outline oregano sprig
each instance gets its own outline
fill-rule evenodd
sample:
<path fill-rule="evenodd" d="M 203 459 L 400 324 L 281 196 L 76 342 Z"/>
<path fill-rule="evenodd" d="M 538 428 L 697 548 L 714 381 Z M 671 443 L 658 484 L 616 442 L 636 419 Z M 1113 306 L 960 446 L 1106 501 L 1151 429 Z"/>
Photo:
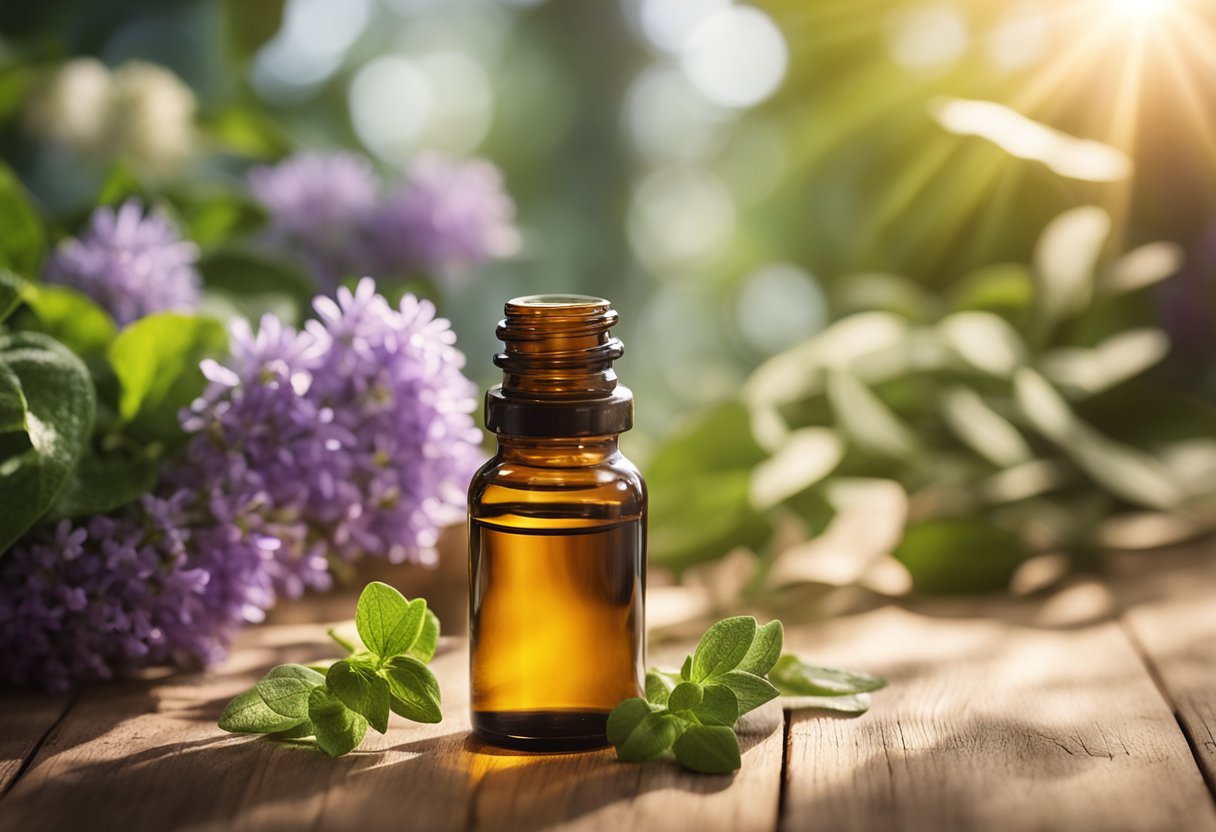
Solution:
<path fill-rule="evenodd" d="M 423 599 L 407 600 L 398 590 L 375 581 L 366 586 L 358 599 L 355 621 L 361 645 L 353 643 L 330 629 L 329 636 L 349 654 L 326 667 L 285 664 L 272 668 L 253 688 L 237 696 L 226 707 L 217 724 L 222 730 L 239 733 L 265 733 L 283 739 L 313 736 L 319 749 L 330 756 L 342 756 L 361 744 L 368 727 L 385 734 L 390 711 L 416 722 L 436 723 L 441 721 L 439 682 L 427 665 L 437 649 L 441 623 Z"/>
<path fill-rule="evenodd" d="M 678 672 L 651 668 L 645 679 L 645 698 L 635 697 L 620 703 L 608 717 L 607 734 L 621 761 L 640 762 L 672 754 L 683 767 L 700 773 L 721 774 L 737 770 L 741 764 L 739 744 L 733 727 L 740 716 L 780 696 L 785 708 L 822 708 L 853 713 L 863 713 L 869 706 L 868 693 L 886 685 L 884 679 L 866 674 L 809 665 L 791 653 L 782 655 L 783 627 L 778 619 L 760 626 L 752 616 L 739 616 L 721 620 L 709 628 Z"/>

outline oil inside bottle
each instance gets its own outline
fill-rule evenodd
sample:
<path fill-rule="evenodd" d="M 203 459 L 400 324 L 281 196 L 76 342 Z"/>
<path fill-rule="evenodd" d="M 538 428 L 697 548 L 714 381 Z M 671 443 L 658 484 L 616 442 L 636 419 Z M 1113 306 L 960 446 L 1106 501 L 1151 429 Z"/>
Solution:
<path fill-rule="evenodd" d="M 620 521 L 577 518 L 548 519 L 543 527 L 521 527 L 505 516 L 500 523 L 492 519 L 472 519 L 470 525 L 472 567 L 477 580 L 471 588 L 472 710 L 474 733 L 493 744 L 529 750 L 571 750 L 603 746 L 607 716 L 618 702 L 638 694 L 643 643 L 644 527 L 640 519 Z"/>

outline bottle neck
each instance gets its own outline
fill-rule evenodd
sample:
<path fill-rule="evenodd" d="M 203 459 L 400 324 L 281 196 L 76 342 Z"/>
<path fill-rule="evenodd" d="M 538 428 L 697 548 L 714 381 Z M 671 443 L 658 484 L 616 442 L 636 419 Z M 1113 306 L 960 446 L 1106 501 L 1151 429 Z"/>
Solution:
<path fill-rule="evenodd" d="M 563 437 L 598 437 L 618 434 L 632 427 L 633 407 L 631 391 L 619 384 L 611 364 L 624 352 L 620 341 L 609 332 L 619 318 L 607 300 L 578 295 L 538 295 L 513 299 L 505 305 L 505 316 L 496 330 L 504 349 L 495 356 L 495 362 L 503 371 L 503 381 L 486 393 L 486 427 L 502 436 L 538 438 Z"/>
<path fill-rule="evenodd" d="M 618 434 L 565 438 L 539 438 L 498 435 L 498 455 L 502 460 L 532 467 L 586 467 L 604 463 L 619 453 Z"/>

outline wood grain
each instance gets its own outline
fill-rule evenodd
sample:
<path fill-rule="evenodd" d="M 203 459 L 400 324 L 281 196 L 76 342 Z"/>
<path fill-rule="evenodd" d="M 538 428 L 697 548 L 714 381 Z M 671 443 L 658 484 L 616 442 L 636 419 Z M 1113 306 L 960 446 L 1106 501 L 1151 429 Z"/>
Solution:
<path fill-rule="evenodd" d="M 72 699 L 67 695 L 48 696 L 36 694 L 12 693 L 4 695 L 0 703 L 0 796 L 5 793 L 22 770 L 26 762 L 36 751 L 47 734 L 61 718 L 70 706 Z"/>
<path fill-rule="evenodd" d="M 1118 593 L 1124 607 L 1123 622 L 1160 684 L 1192 746 L 1192 750 L 1212 792 L 1216 797 L 1216 553 L 1194 549 L 1175 553 L 1141 553 L 1123 558 Z"/>
<path fill-rule="evenodd" d="M 1185 740 L 1139 658 L 1117 624 L 1108 622 L 1064 630 L 1037 628 L 993 620 L 936 618 L 891 607 L 812 630 L 798 630 L 793 641 L 802 652 L 825 663 L 844 663 L 887 675 L 892 687 L 874 694 L 874 708 L 862 717 L 842 720 L 801 713 L 791 719 L 783 829 L 1027 829 L 1216 830 L 1216 813 Z"/>

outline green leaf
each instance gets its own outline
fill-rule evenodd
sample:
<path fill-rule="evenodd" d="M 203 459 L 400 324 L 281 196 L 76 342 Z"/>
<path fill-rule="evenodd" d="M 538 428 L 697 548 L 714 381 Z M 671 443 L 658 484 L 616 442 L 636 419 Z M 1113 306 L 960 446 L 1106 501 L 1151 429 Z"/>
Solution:
<path fill-rule="evenodd" d="M 86 356 L 102 353 L 114 339 L 117 333 L 116 325 L 110 315 L 85 295 L 71 288 L 47 284 L 27 284 L 22 290 L 22 298 L 36 319 L 36 329 L 49 335 L 59 341 L 79 355 Z"/>
<path fill-rule="evenodd" d="M 810 696 L 833 697 L 869 692 L 885 687 L 886 681 L 880 677 L 858 672 L 820 667 L 808 664 L 791 653 L 781 657 L 769 675 L 769 680 L 784 696 Z"/>
<path fill-rule="evenodd" d="M 609 716 L 607 727 L 607 739 L 617 749 L 618 759 L 628 762 L 639 762 L 657 757 L 671 747 L 680 730 L 680 722 L 670 714 L 655 712 L 642 698 L 631 698 L 620 703 Z"/>
<path fill-rule="evenodd" d="M 724 726 L 701 726 L 696 725 L 688 727 L 674 744 L 675 756 L 682 766 L 696 772 L 710 774 L 725 774 L 740 769 L 741 760 L 737 737 L 731 728 Z"/>
<path fill-rule="evenodd" d="M 239 695 L 229 702 L 218 720 L 218 727 L 226 731 L 236 733 L 271 733 L 287 731 L 307 720 L 284 716 L 271 710 L 254 688 Z"/>
<path fill-rule="evenodd" d="M 205 120 L 202 126 L 208 137 L 231 152 L 255 159 L 274 160 L 286 155 L 292 151 L 292 140 L 271 117 L 255 108 L 243 107 L 233 107 L 220 112 Z"/>
<path fill-rule="evenodd" d="M 426 609 L 422 630 L 416 641 L 406 653 L 425 663 L 430 661 L 434 656 L 439 642 L 440 632 L 440 621 L 436 614 L 428 608 Z"/>
<path fill-rule="evenodd" d="M 75 517 L 107 513 L 136 500 L 153 489 L 157 481 L 157 460 L 146 447 L 119 435 L 106 440 L 101 449 L 90 448 L 85 452 L 67 484 L 61 492 L 50 512 L 52 518 Z"/>
<path fill-rule="evenodd" d="M 21 304 L 25 282 L 7 269 L 0 268 L 0 323 L 7 319 Z"/>
<path fill-rule="evenodd" d="M 646 700 L 655 706 L 666 707 L 673 687 L 671 679 L 665 674 L 652 668 L 646 675 L 645 686 Z"/>
<path fill-rule="evenodd" d="M 367 719 L 360 714 L 348 708 L 323 685 L 312 689 L 307 700 L 307 715 L 313 724 L 317 746 L 330 757 L 342 756 L 355 748 L 363 741 L 368 725 Z"/>
<path fill-rule="evenodd" d="M 703 698 L 699 704 L 693 708 L 692 712 L 701 723 L 711 725 L 733 726 L 739 717 L 740 711 L 737 698 L 730 688 L 720 684 L 713 684 L 703 687 Z"/>
<path fill-rule="evenodd" d="M 6 364 L 0 363 L 0 433 L 19 431 L 24 432 L 27 428 L 26 414 L 27 410 L 27 403 L 18 377 Z"/>
<path fill-rule="evenodd" d="M 331 666 L 326 675 L 326 683 L 329 689 L 344 705 L 367 718 L 372 728 L 383 734 L 387 729 L 390 695 L 388 682 L 376 674 L 374 668 L 342 659 Z"/>
<path fill-rule="evenodd" d="M 392 698 L 390 702 L 391 710 L 401 716 L 420 723 L 439 723 L 442 719 L 439 684 L 434 675 L 426 665 L 411 656 L 394 656 L 380 672 L 387 681 Z"/>
<path fill-rule="evenodd" d="M 606 735 L 609 743 L 615 746 L 622 744 L 645 717 L 655 711 L 643 698 L 634 697 L 625 700 L 618 704 L 609 715 L 606 726 Z"/>
<path fill-rule="evenodd" d="M 739 717 L 775 698 L 779 695 L 778 689 L 765 678 L 742 670 L 734 670 L 718 678 L 717 683 L 730 689 L 737 699 L 737 710 Z"/>
<path fill-rule="evenodd" d="M 418 640 L 422 632 L 426 617 L 426 603 L 423 598 L 408 602 L 397 589 L 381 582 L 373 581 L 365 587 L 358 601 L 356 611 L 356 625 L 361 641 L 371 651 L 384 659 L 406 653 Z"/>
<path fill-rule="evenodd" d="M 835 696 L 825 696 L 821 697 L 807 696 L 783 696 L 780 701 L 784 710 L 823 710 L 849 714 L 860 714 L 870 710 L 871 698 L 868 693 Z"/>
<path fill-rule="evenodd" d="M 1081 206 L 1064 212 L 1051 221 L 1036 244 L 1035 257 L 1038 307 L 1036 311 L 1041 329 L 1047 331 L 1060 321 L 1086 308 L 1093 295 L 1095 266 L 1110 230 L 1111 222 L 1107 211 L 1095 206 Z"/>
<path fill-rule="evenodd" d="M 39 274 L 45 248 L 45 233 L 40 219 L 23 188 L 9 167 L 0 161 L 0 264 L 6 264 L 16 271 L 31 275 Z"/>
<path fill-rule="evenodd" d="M 237 295 L 262 294 L 269 292 L 279 292 L 287 294 L 303 307 L 307 307 L 318 290 L 312 278 L 298 266 L 280 257 L 244 248 L 225 247 L 210 251 L 200 259 L 198 266 L 207 287 L 222 289 Z"/>
<path fill-rule="evenodd" d="M 223 327 L 217 321 L 169 312 L 151 315 L 134 322 L 119 333 L 109 347 L 108 357 L 121 386 L 119 413 L 122 419 L 157 437 L 179 437 L 178 413 L 202 392 L 205 382 L 198 365 L 204 358 L 221 354 L 227 345 Z"/>
<path fill-rule="evenodd" d="M 737 669 L 761 677 L 767 674 L 779 658 L 783 644 L 783 626 L 779 620 L 774 620 L 757 628 L 751 645 Z"/>
<path fill-rule="evenodd" d="M 296 664 L 284 664 L 272 668 L 255 686 L 255 690 L 270 709 L 283 716 L 298 719 L 309 718 L 309 696 L 314 689 L 325 684 L 326 677 L 310 668 Z"/>
<path fill-rule="evenodd" d="M 657 452 L 646 473 L 650 492 L 648 553 L 653 561 L 679 569 L 724 554 L 737 545 L 756 546 L 769 536 L 769 524 L 751 503 L 752 469 L 768 457 L 752 436 L 749 410 L 737 403 L 715 408 L 687 428 L 679 431 Z"/>
<path fill-rule="evenodd" d="M 691 681 L 701 682 L 715 677 L 737 668 L 750 649 L 757 629 L 756 620 L 750 616 L 738 616 L 721 620 L 710 627 L 698 643 L 692 656 Z"/>
<path fill-rule="evenodd" d="M 701 685 L 695 682 L 682 682 L 673 688 L 668 698 L 667 707 L 674 712 L 690 710 L 702 702 L 703 693 Z"/>
<path fill-rule="evenodd" d="M 282 740 L 299 739 L 313 736 L 315 732 L 315 728 L 310 720 L 304 720 L 294 727 L 281 731 L 271 733 L 272 738 Z"/>
<path fill-rule="evenodd" d="M 939 519 L 909 525 L 892 555 L 910 571 L 914 587 L 918 592 L 937 595 L 993 591 L 1005 588 L 1027 555 L 1022 543 L 1016 534 L 997 527 L 982 519 Z"/>
<path fill-rule="evenodd" d="M 692 655 L 687 656 L 682 664 L 679 675 L 682 680 L 687 681 L 691 680 L 692 666 Z"/>
<path fill-rule="evenodd" d="M 851 375 L 840 371 L 834 371 L 828 374 L 827 397 L 836 421 L 854 444 L 865 452 L 878 456 L 902 459 L 914 455 L 920 447 L 916 436 L 904 421 L 867 386 Z"/>
<path fill-rule="evenodd" d="M 40 517 L 50 509 L 77 464 L 91 434 L 96 405 L 93 384 L 83 363 L 62 345 L 47 336 L 35 333 L 0 334 L 0 366 L 4 367 L 9 390 L 8 421 L 13 419 L 12 379 L 16 378 L 24 397 L 27 448 L 0 461 L 0 492 L 6 496 L 0 503 L 0 554 L 4 551 Z"/>

